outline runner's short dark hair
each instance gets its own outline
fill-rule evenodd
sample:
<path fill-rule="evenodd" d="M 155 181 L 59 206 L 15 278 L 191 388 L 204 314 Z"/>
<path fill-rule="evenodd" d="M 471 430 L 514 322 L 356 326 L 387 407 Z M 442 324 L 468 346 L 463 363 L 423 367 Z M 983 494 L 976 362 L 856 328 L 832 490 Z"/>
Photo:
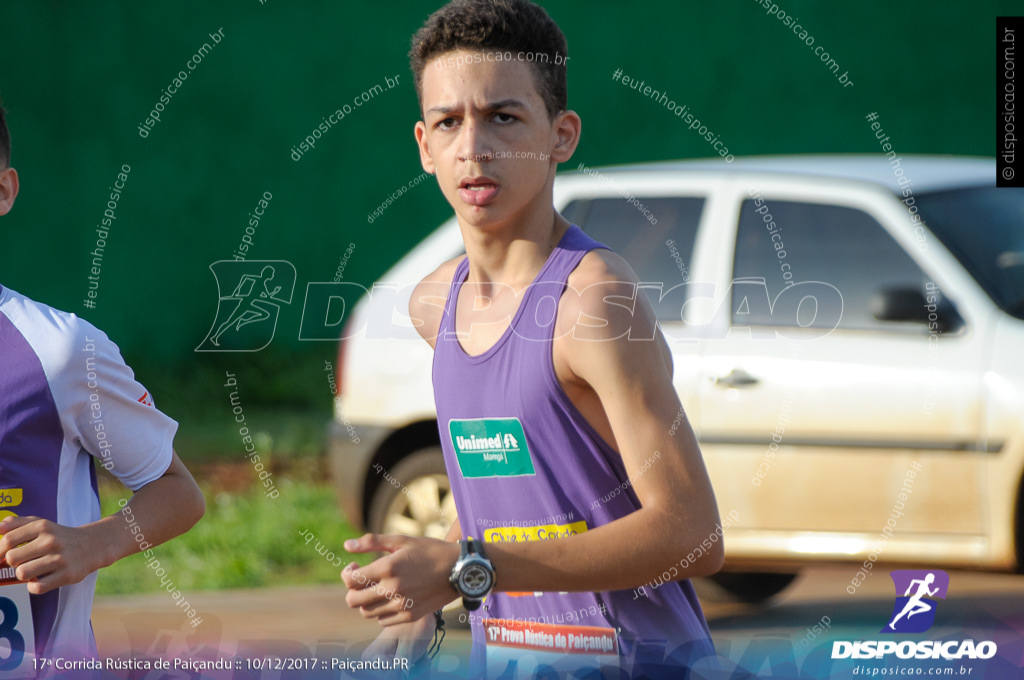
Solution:
<path fill-rule="evenodd" d="M 422 107 L 422 80 L 424 71 L 431 60 L 445 53 L 460 49 L 478 52 L 510 52 L 518 58 L 520 53 L 531 56 L 527 61 L 533 73 L 536 88 L 543 100 L 550 119 L 567 109 L 567 41 L 560 28 L 540 6 L 526 0 L 453 0 L 432 14 L 413 37 L 410 59 L 417 94 Z"/>

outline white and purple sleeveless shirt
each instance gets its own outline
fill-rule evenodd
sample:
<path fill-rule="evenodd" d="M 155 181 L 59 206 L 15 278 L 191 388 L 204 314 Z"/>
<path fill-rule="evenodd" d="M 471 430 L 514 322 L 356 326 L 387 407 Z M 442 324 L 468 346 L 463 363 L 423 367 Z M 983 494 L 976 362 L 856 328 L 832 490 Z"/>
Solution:
<path fill-rule="evenodd" d="M 573 225 L 568 229 L 524 295 L 507 331 L 490 349 L 479 355 L 468 355 L 457 340 L 455 316 L 459 291 L 469 272 L 466 258 L 456 268 L 435 346 L 433 381 L 441 442 L 463 535 L 491 542 L 545 540 L 584 532 L 636 511 L 641 506 L 630 484 L 622 459 L 587 422 L 560 387 L 552 362 L 552 341 L 558 304 L 569 276 L 589 250 L 605 247 Z M 618 655 L 618 664 L 631 675 L 669 666 L 689 665 L 692 660 L 715 654 L 708 627 L 690 581 L 669 582 L 638 597 L 633 590 L 594 592 L 492 593 L 471 619 L 476 664 L 485 656 L 489 673 L 495 673 L 494 652 L 514 659 L 531 651 L 548 660 L 553 652 L 570 656 L 576 652 Z"/>
<path fill-rule="evenodd" d="M 79 526 L 101 519 L 93 459 L 134 491 L 160 477 L 171 464 L 176 422 L 156 409 L 146 389 L 137 382 L 114 345 L 103 332 L 81 318 L 36 302 L 0 286 L 0 515 L 34 515 L 67 526 Z M 74 658 L 94 657 L 97 652 L 90 621 L 96 574 L 91 574 L 81 582 L 30 598 L 29 613 L 20 610 L 0 623 L 0 635 L 11 641 L 34 639 L 34 649 L 22 650 L 28 655 Z M 0 608 L 18 598 L 6 597 L 5 588 L 0 587 Z M 18 628 L 31 618 L 31 631 Z M 12 616 L 19 621 L 11 629 Z"/>

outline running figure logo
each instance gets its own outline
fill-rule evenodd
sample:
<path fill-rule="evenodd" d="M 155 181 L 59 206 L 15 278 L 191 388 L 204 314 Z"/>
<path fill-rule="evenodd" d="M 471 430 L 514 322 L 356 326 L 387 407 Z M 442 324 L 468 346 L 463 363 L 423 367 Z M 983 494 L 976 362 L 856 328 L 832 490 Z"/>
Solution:
<path fill-rule="evenodd" d="M 296 281 L 296 270 L 289 261 L 259 260 L 243 261 L 223 260 L 210 264 L 218 286 L 219 301 L 215 320 L 205 339 L 194 351 L 200 352 L 259 351 L 267 346 L 273 339 L 281 304 L 290 304 Z"/>
<path fill-rule="evenodd" d="M 945 599 L 949 583 L 949 575 L 943 570 L 898 570 L 890 573 L 896 588 L 897 596 L 892 615 L 888 623 L 880 632 L 887 633 L 919 633 L 928 630 L 934 623 L 937 602 L 934 598 Z"/>

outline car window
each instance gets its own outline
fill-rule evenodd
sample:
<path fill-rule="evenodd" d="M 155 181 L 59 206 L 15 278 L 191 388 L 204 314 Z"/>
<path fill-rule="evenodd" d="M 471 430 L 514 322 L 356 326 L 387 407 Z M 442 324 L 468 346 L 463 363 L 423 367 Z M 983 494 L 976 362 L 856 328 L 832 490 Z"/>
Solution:
<path fill-rule="evenodd" d="M 928 227 L 964 265 L 966 269 L 1004 311 L 1024 320 L 1024 189 L 1004 187 L 985 186 L 960 189 L 917 195 L 917 204 Z"/>
<path fill-rule="evenodd" d="M 763 279 L 769 300 L 775 302 L 784 289 L 802 282 L 825 282 L 835 287 L 841 296 L 833 294 L 814 295 L 820 308 L 811 303 L 797 306 L 788 301 L 784 306 L 789 313 L 781 314 L 746 292 L 755 289 L 733 283 L 732 318 L 735 325 L 764 325 L 867 330 L 920 330 L 920 324 L 877 320 L 873 314 L 875 298 L 885 289 L 908 288 L 924 292 L 928 277 L 873 217 L 860 210 L 842 206 L 787 201 L 758 197 L 744 201 L 741 209 L 735 253 L 734 279 Z M 801 290 L 814 291 L 813 287 L 801 285 Z"/>
<path fill-rule="evenodd" d="M 660 283 L 663 292 L 688 281 L 695 238 L 705 202 L 703 197 L 636 197 L 631 199 L 615 197 L 572 201 L 562 212 L 565 217 L 579 226 L 592 237 L 624 257 L 634 269 L 641 283 Z M 645 287 L 658 319 L 680 321 L 683 299 L 678 295 L 660 296 L 656 287 Z M 685 292 L 685 286 L 678 291 Z"/>

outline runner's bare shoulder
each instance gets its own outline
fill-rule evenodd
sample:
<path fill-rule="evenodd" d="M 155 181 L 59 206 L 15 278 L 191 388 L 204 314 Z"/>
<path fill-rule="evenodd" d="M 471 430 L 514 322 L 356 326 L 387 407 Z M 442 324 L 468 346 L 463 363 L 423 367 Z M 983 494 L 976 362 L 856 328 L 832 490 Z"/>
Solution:
<path fill-rule="evenodd" d="M 571 294 L 563 296 L 560 302 L 556 337 L 563 337 L 568 334 L 577 339 L 594 340 L 604 340 L 628 335 L 633 316 L 630 311 L 637 289 L 637 276 L 626 260 L 615 252 L 605 249 L 594 249 L 585 254 L 577 266 L 570 274 L 567 281 Z"/>
<path fill-rule="evenodd" d="M 413 290 L 409 305 L 410 316 L 419 334 L 433 347 L 439 330 L 444 307 L 456 267 L 467 256 L 462 254 L 444 263 L 430 274 L 423 278 Z"/>

